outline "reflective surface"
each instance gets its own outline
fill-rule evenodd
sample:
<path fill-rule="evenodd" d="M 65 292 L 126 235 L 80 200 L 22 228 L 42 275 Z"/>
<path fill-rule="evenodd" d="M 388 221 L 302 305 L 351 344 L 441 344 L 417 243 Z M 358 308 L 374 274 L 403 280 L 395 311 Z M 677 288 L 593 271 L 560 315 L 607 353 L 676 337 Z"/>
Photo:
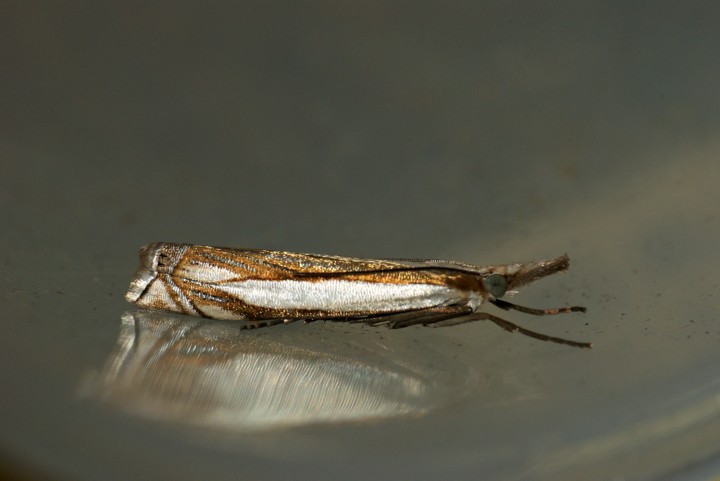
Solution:
<path fill-rule="evenodd" d="M 474 377 L 451 359 L 440 359 L 443 370 L 427 365 L 428 348 L 416 344 L 402 353 L 400 346 L 383 343 L 381 337 L 370 344 L 357 342 L 352 335 L 342 334 L 336 340 L 344 344 L 341 352 L 323 336 L 310 337 L 293 329 L 269 329 L 256 333 L 238 330 L 237 323 L 196 319 L 157 312 L 143 311 L 123 315 L 117 346 L 101 373 L 93 374 L 82 389 L 89 397 L 98 397 L 123 409 L 155 419 L 237 431 L 279 428 L 304 424 L 369 420 L 423 414 L 462 395 L 467 379 Z"/>
<path fill-rule="evenodd" d="M 716 4 L 469 2 L 434 8 L 414 4 L 314 4 L 301 7 L 244 3 L 210 7 L 195 3 L 74 5 L 6 2 L 0 20 L 0 208 L 0 466 L 63 480 L 411 479 L 578 480 L 714 479 L 720 454 L 720 284 L 717 271 L 720 264 L 720 102 Z M 571 256 L 570 270 L 523 289 L 513 302 L 534 307 L 585 304 L 588 313 L 538 318 L 507 312 L 508 320 L 548 334 L 593 342 L 592 351 L 544 343 L 480 322 L 452 328 L 388 330 L 320 323 L 279 326 L 243 337 L 232 329 L 177 319 L 144 320 L 122 299 L 137 264 L 137 248 L 155 240 L 378 258 L 447 258 L 482 265 Z"/>

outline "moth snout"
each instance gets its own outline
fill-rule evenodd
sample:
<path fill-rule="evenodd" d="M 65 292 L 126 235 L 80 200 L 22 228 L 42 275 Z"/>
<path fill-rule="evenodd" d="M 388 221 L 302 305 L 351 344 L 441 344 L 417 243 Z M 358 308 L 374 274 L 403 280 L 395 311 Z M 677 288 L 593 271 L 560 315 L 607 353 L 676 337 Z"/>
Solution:
<path fill-rule="evenodd" d="M 126 295 L 126 299 L 131 302 L 139 302 L 158 275 L 172 272 L 182 254 L 184 246 L 160 242 L 144 245 L 139 251 L 140 265 Z"/>
<path fill-rule="evenodd" d="M 162 247 L 162 243 L 152 243 L 141 248 L 139 252 L 140 264 L 125 296 L 129 302 L 138 302 L 143 295 L 150 284 L 154 280 L 157 275 L 158 252 Z"/>
<path fill-rule="evenodd" d="M 141 266 L 152 271 L 156 270 L 157 264 L 157 252 L 161 247 L 163 243 L 152 243 L 144 246 L 140 249 L 139 254 L 140 262 Z"/>

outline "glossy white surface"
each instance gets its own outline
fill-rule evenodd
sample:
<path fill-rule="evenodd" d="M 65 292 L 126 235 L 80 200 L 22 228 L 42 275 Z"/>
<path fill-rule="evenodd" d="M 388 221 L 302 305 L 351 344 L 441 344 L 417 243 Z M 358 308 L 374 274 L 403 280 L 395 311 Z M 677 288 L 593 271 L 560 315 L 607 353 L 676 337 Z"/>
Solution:
<path fill-rule="evenodd" d="M 440 306 L 450 302 L 454 303 L 468 296 L 467 293 L 443 286 L 424 284 L 413 284 L 395 285 L 364 282 L 350 282 L 338 280 L 315 282 L 248 280 L 236 283 L 229 283 L 218 288 L 253 305 L 274 308 L 292 308 L 330 310 L 376 310 L 380 312 L 394 312 L 410 309 Z"/>

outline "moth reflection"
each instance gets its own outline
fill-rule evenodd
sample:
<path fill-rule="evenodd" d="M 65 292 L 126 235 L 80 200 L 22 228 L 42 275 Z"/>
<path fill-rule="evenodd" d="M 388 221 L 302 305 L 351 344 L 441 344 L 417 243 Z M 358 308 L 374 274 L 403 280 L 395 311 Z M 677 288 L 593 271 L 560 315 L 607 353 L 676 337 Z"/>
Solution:
<path fill-rule="evenodd" d="M 308 331 L 312 326 L 300 326 L 294 331 L 272 328 L 262 331 L 240 331 L 236 323 L 185 318 L 156 312 L 124 313 L 116 349 L 93 382 L 95 395 L 112 404 L 155 419 L 234 429 L 254 429 L 322 422 L 351 421 L 424 413 L 451 398 L 452 385 L 449 374 L 422 364 L 418 350 L 393 350 L 363 338 L 331 329 Z"/>

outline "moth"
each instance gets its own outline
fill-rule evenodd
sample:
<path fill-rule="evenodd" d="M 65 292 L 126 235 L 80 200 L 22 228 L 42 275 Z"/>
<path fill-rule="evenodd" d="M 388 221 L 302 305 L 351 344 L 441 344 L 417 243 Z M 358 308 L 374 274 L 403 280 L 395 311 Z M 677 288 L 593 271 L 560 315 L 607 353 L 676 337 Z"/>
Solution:
<path fill-rule="evenodd" d="M 517 289 L 537 280 L 565 270 L 569 267 L 568 255 L 542 261 L 484 266 L 443 260 L 391 259 L 366 259 L 254 249 L 235 249 L 184 244 L 152 243 L 140 249 L 140 266 L 126 294 L 126 299 L 142 307 L 217 319 L 246 321 L 245 328 L 261 327 L 302 320 L 308 322 L 320 320 L 341 321 L 401 328 L 417 325 L 444 327 L 482 320 L 490 321 L 510 332 L 518 332 L 537 339 L 584 348 L 590 348 L 592 343 L 573 341 L 529 330 L 491 313 L 479 310 L 488 303 L 506 311 L 513 310 L 537 316 L 586 311 L 584 307 L 577 306 L 543 309 L 523 307 L 502 298 L 516 294 Z"/>

